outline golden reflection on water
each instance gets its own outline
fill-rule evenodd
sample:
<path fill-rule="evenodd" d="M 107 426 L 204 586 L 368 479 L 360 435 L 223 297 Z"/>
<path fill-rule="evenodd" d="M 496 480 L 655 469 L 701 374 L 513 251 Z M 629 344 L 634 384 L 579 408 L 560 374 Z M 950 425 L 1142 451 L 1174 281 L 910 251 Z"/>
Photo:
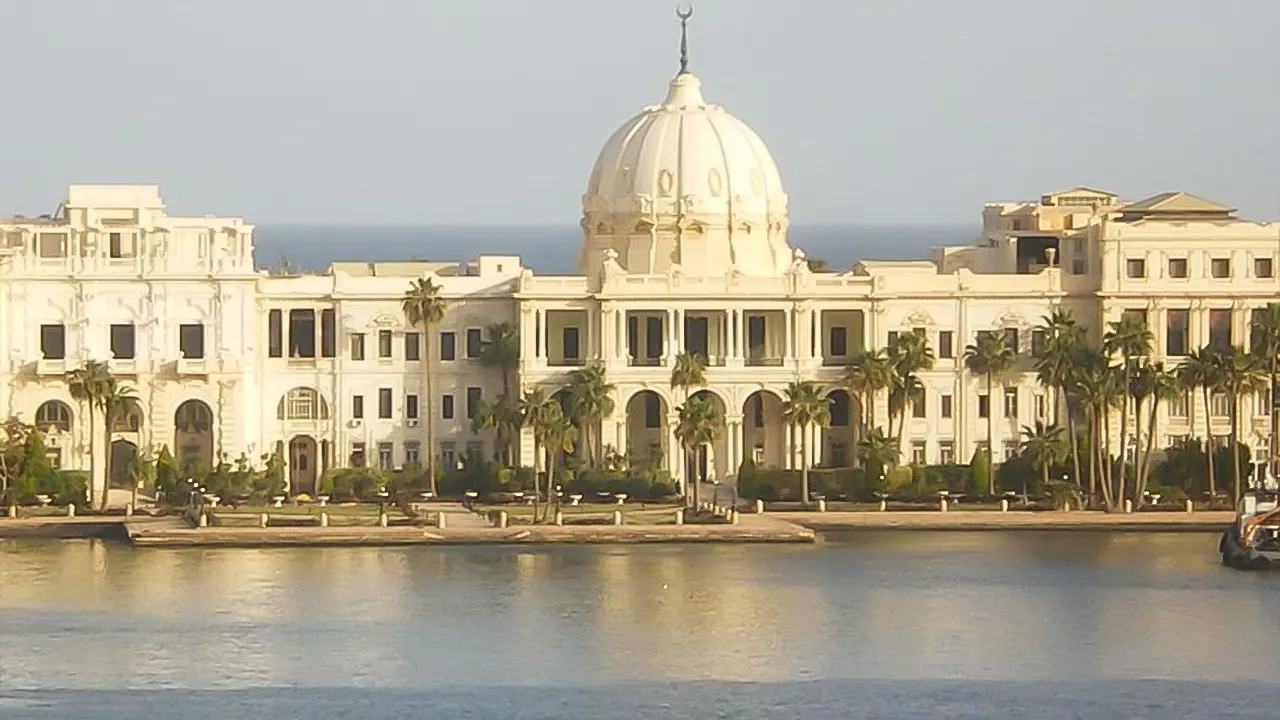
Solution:
<path fill-rule="evenodd" d="M 0 542 L 0 621 L 26 628 L 49 610 L 82 618 L 71 631 L 57 620 L 47 634 L 24 634 L 0 663 L 5 672 L 38 672 L 41 662 L 75 665 L 66 684 L 118 684 L 140 676 L 154 683 L 292 684 L 352 682 L 412 686 L 426 678 L 471 682 L 549 682 L 564 675 L 583 683 L 705 679 L 760 682 L 825 677 L 1048 679 L 1065 677 L 1242 679 L 1275 680 L 1280 661 L 1280 574 L 1241 574 L 1217 566 L 1213 536 L 1087 533 L 878 533 L 836 537 L 817 547 L 703 546 L 233 550 L 141 550 L 89 541 L 30 543 Z M 1240 648 L 1250 648 L 1250 662 L 1238 663 Z"/>

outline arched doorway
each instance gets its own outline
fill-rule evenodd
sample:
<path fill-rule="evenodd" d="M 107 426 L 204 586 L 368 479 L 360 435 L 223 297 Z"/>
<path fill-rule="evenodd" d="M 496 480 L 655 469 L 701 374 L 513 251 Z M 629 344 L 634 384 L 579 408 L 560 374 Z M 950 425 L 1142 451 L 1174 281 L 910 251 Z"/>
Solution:
<path fill-rule="evenodd" d="M 746 398 L 743 407 L 743 436 L 744 454 L 758 466 L 773 467 L 785 467 L 787 452 L 787 429 L 782 414 L 782 399 L 771 391 L 761 390 L 753 393 Z"/>
<path fill-rule="evenodd" d="M 288 461 L 290 490 L 294 495 L 305 494 L 314 497 L 316 493 L 319 461 L 318 456 L 318 448 L 316 440 L 310 436 L 300 435 L 290 439 L 289 446 Z"/>
<path fill-rule="evenodd" d="M 124 439 L 117 439 L 112 441 L 110 448 L 110 470 L 109 483 L 111 487 L 124 488 L 130 488 L 129 473 L 130 465 L 139 450 L 136 444 Z"/>
<path fill-rule="evenodd" d="M 853 465 L 856 446 L 856 429 L 857 423 L 856 406 L 848 392 L 842 389 L 834 389 L 827 396 L 829 405 L 830 425 L 822 431 L 824 440 L 824 456 L 828 465 L 840 467 Z"/>
<path fill-rule="evenodd" d="M 63 448 L 69 440 L 73 424 L 73 412 L 70 406 L 59 400 L 50 400 L 42 404 L 37 408 L 34 425 L 45 435 L 46 453 L 49 458 L 51 466 L 55 469 L 61 468 L 64 460 L 63 453 Z"/>
<path fill-rule="evenodd" d="M 669 411 L 666 401 L 654 391 L 644 390 L 632 396 L 626 404 L 626 439 L 628 461 L 632 467 L 654 470 L 669 469 L 667 450 L 668 427 L 667 418 Z"/>
<path fill-rule="evenodd" d="M 199 469 L 208 470 L 213 468 L 214 455 L 213 413 L 209 405 L 200 400 L 193 399 L 186 401 L 179 405 L 175 413 L 175 441 L 177 465 L 185 475 Z"/>

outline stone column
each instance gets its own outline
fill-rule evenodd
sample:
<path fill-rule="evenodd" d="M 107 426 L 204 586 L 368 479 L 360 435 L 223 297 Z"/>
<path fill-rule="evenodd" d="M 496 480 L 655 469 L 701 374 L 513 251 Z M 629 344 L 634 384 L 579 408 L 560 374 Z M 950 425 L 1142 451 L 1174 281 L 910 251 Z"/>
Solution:
<path fill-rule="evenodd" d="M 663 356 L 665 365 L 671 366 L 676 353 L 676 311 L 673 307 L 666 310 L 665 339 Z"/>
<path fill-rule="evenodd" d="M 674 317 L 673 332 L 675 340 L 673 346 L 673 356 L 684 352 L 687 341 L 685 334 L 685 311 L 682 307 L 674 310 Z"/>
<path fill-rule="evenodd" d="M 822 310 L 816 307 L 813 311 L 812 324 L 813 330 L 814 357 L 821 361 L 825 359 L 826 343 L 826 339 L 823 330 L 823 323 Z"/>
<path fill-rule="evenodd" d="M 614 363 L 617 359 L 616 348 L 616 307 L 611 303 L 606 303 L 600 307 L 600 312 L 597 318 L 600 330 L 599 341 L 599 360 L 607 365 Z"/>
<path fill-rule="evenodd" d="M 794 319 L 795 311 L 795 307 L 787 307 L 784 311 L 784 357 L 788 362 L 796 356 L 795 347 L 795 324 Z"/>
<path fill-rule="evenodd" d="M 600 359 L 600 346 L 598 342 L 599 329 L 597 307 L 593 304 L 588 304 L 584 311 L 585 321 L 586 329 L 585 327 L 586 350 L 584 359 L 589 362 Z"/>
<path fill-rule="evenodd" d="M 741 308 L 734 311 L 735 317 L 734 321 L 735 325 L 733 345 L 734 349 L 734 357 L 739 360 L 745 359 L 746 346 L 747 342 L 746 337 L 746 310 Z"/>
<path fill-rule="evenodd" d="M 538 308 L 536 311 L 536 318 L 537 334 L 536 338 L 537 350 L 537 358 L 540 365 L 545 364 L 548 357 L 548 350 L 549 330 L 547 326 L 547 312 L 545 308 Z"/>
<path fill-rule="evenodd" d="M 794 426 L 790 424 L 786 424 L 784 430 L 783 467 L 787 470 L 795 469 L 795 465 L 794 460 L 796 452 L 795 443 L 795 431 Z"/>
<path fill-rule="evenodd" d="M 684 480 L 684 470 L 679 442 L 674 432 L 678 422 L 678 413 L 670 412 L 667 416 L 666 432 L 667 448 L 667 466 L 672 478 L 679 480 Z"/>
<path fill-rule="evenodd" d="M 743 417 L 739 415 L 733 417 L 727 421 L 728 453 L 729 454 L 727 472 L 736 477 L 744 458 L 744 432 Z"/>
<path fill-rule="evenodd" d="M 526 304 L 521 307 L 519 332 L 520 354 L 521 360 L 528 364 L 532 364 L 536 357 L 535 349 L 536 329 L 536 309 L 532 305 Z"/>

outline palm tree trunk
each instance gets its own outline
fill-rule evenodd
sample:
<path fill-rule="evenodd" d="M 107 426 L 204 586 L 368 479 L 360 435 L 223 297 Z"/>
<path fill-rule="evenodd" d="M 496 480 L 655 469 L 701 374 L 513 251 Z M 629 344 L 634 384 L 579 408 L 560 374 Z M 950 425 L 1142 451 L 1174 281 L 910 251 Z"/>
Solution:
<path fill-rule="evenodd" d="M 431 336 L 431 328 L 428 324 L 424 329 L 424 350 L 423 354 L 424 372 L 424 389 L 425 401 L 423 405 L 425 410 L 427 449 L 429 488 L 434 496 L 438 495 L 435 432 L 434 434 L 436 406 L 432 391 L 432 377 L 433 369 L 432 358 L 433 340 Z"/>
<path fill-rule="evenodd" d="M 550 513 L 553 500 L 555 467 L 555 458 L 558 452 L 552 452 L 548 454 L 547 468 L 548 466 L 546 486 L 547 494 L 546 501 L 543 507 L 543 515 L 542 522 L 549 522 Z"/>
<path fill-rule="evenodd" d="M 111 446 L 110 417 L 108 413 L 104 413 L 104 473 L 103 492 L 98 510 L 106 512 L 108 506 L 112 467 Z"/>
<path fill-rule="evenodd" d="M 1121 454 L 1120 452 L 1119 474 L 1115 496 L 1119 500 L 1126 498 L 1128 455 L 1129 406 L 1131 397 L 1131 383 L 1130 362 L 1127 357 L 1123 365 L 1124 379 L 1122 387 L 1120 436 Z M 1135 442 L 1135 463 L 1137 459 L 1137 450 Z"/>
<path fill-rule="evenodd" d="M 1086 409 L 1086 418 L 1089 446 L 1089 464 L 1090 480 L 1089 484 L 1090 504 L 1095 502 L 1098 495 L 1100 474 L 1101 470 L 1099 461 L 1100 443 L 1099 421 L 1095 411 Z"/>
<path fill-rule="evenodd" d="M 1216 492 L 1216 487 L 1213 456 L 1214 452 L 1211 418 L 1211 390 L 1207 385 L 1202 389 L 1205 402 L 1204 413 L 1206 433 L 1204 445 L 1206 458 L 1208 491 L 1210 495 L 1210 503 Z"/>
<path fill-rule="evenodd" d="M 995 413 L 993 389 L 994 376 L 988 373 L 987 378 L 988 418 L 988 445 L 987 449 L 989 474 L 987 491 L 989 495 L 995 495 L 995 482 L 996 470 L 994 460 L 994 443 Z"/>
<path fill-rule="evenodd" d="M 810 501 L 809 476 L 807 438 L 807 426 L 802 424 L 798 426 L 800 432 L 801 448 L 801 468 L 802 490 L 802 501 L 804 505 L 808 505 Z"/>
<path fill-rule="evenodd" d="M 1114 455 L 1112 451 L 1111 436 L 1111 416 L 1110 409 L 1106 408 L 1103 413 L 1103 465 L 1103 488 L 1105 500 L 1109 509 L 1116 510 L 1116 504 L 1124 494 L 1117 495 L 1113 492 L 1114 488 Z"/>
<path fill-rule="evenodd" d="M 1231 424 L 1229 447 L 1232 474 L 1233 478 L 1233 504 L 1238 503 L 1242 495 L 1241 488 L 1242 481 L 1238 449 L 1239 404 L 1239 395 L 1233 387 L 1231 392 L 1230 403 L 1230 420 Z"/>
<path fill-rule="evenodd" d="M 1157 398 L 1153 398 L 1150 410 L 1148 426 L 1148 435 L 1143 462 L 1139 469 L 1139 473 L 1135 480 L 1135 489 L 1134 493 L 1135 507 L 1145 497 L 1145 493 L 1148 489 L 1148 485 L 1155 440 L 1158 430 L 1158 413 L 1159 403 Z"/>
<path fill-rule="evenodd" d="M 93 446 L 96 442 L 95 428 L 96 422 L 94 407 L 92 399 L 87 402 L 89 425 L 88 429 L 89 447 L 89 464 L 90 478 L 88 490 L 89 495 L 88 500 L 90 507 L 96 507 L 99 501 L 96 495 L 94 485 L 97 479 L 96 474 L 97 459 Z M 106 488 L 106 484 L 104 480 L 104 484 L 103 493 L 105 498 Z"/>
<path fill-rule="evenodd" d="M 1073 409 L 1069 400 L 1067 400 L 1064 392 L 1064 402 L 1066 406 L 1065 419 L 1068 437 L 1071 448 L 1071 454 L 1075 484 L 1078 491 L 1082 490 L 1082 482 L 1078 443 L 1076 427 L 1074 420 Z"/>
<path fill-rule="evenodd" d="M 684 446 L 682 443 L 682 448 L 685 455 L 685 462 L 687 485 L 692 491 L 693 506 L 697 508 L 700 502 L 700 485 L 697 480 L 696 465 L 696 453 L 692 446 Z"/>
<path fill-rule="evenodd" d="M 533 521 L 536 525 L 539 516 L 540 502 L 540 491 L 539 468 L 541 457 L 541 450 L 540 445 L 535 438 L 534 446 L 533 477 Z"/>

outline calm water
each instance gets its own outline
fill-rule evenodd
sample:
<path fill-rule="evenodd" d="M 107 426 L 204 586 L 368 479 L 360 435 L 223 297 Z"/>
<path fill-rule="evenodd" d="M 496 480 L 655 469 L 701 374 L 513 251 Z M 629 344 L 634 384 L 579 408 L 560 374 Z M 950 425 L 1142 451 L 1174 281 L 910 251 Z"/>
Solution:
<path fill-rule="evenodd" d="M 562 226 L 410 226 L 262 225 L 254 231 L 257 264 L 272 267 L 286 260 L 293 266 L 311 270 L 323 270 L 330 262 L 346 260 L 379 261 L 410 260 L 466 261 L 482 254 L 520 254 L 523 264 L 543 274 L 563 274 L 576 272 L 577 255 L 583 238 L 577 224 Z M 848 267 L 860 259 L 926 259 L 931 246 L 969 244 L 980 234 L 980 226 L 913 225 L 800 225 L 792 227 L 788 235 L 792 246 L 804 249 L 811 257 L 824 259 L 834 268 Z"/>
<path fill-rule="evenodd" d="M 865 534 L 838 535 L 815 547 L 675 546 L 628 547 L 223 550 L 137 550 L 93 541 L 0 543 L 0 718 L 309 718 L 905 718 L 1276 718 L 1280 702 L 1280 574 L 1242 574 L 1217 566 L 1215 536 L 1065 533 Z"/>

